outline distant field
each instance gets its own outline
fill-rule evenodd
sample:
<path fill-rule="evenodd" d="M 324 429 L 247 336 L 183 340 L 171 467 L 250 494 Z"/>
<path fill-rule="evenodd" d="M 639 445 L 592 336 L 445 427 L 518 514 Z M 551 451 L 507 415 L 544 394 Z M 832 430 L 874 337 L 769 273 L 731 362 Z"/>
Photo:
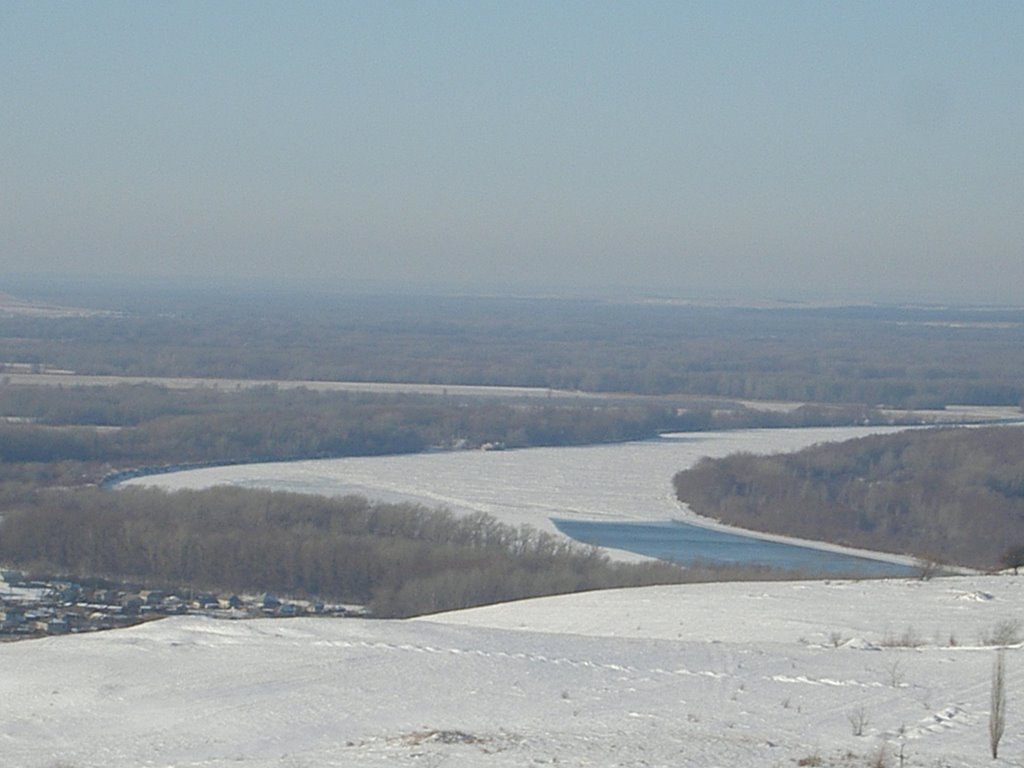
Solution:
<path fill-rule="evenodd" d="M 526 398 L 577 402 L 589 400 L 605 401 L 626 400 L 656 402 L 665 400 L 664 396 L 593 392 L 532 387 L 382 382 L 256 379 L 102 375 L 77 374 L 70 372 L 50 372 L 40 373 L 9 372 L 0 374 L 0 383 L 21 386 L 59 387 L 136 385 L 147 384 L 178 390 L 212 389 L 226 392 L 267 387 L 288 390 L 304 389 L 315 392 L 345 392 L 379 394 L 407 394 L 483 398 Z M 923 423 L 984 423 L 1015 420 L 1024 416 L 1020 406 L 988 406 L 951 404 L 940 409 L 888 409 L 889 416 L 894 419 L 917 420 Z M 736 406 L 759 412 L 789 414 L 808 403 L 747 400 L 735 401 Z M 687 396 L 677 399 L 698 407 L 704 402 L 714 402 L 718 398 Z"/>
<path fill-rule="evenodd" d="M 207 388 L 228 391 L 264 387 L 275 387 L 281 389 L 306 389 L 318 392 L 359 392 L 385 394 L 415 394 L 484 397 L 599 398 L 606 399 L 612 395 L 599 393 L 588 393 L 532 387 L 376 382 L 269 379 L 261 379 L 149 376 L 103 375 L 76 374 L 71 372 L 51 372 L 39 373 L 7 372 L 0 375 L 4 383 L 27 386 L 105 386 L 151 384 L 174 389 L 194 389 Z"/>

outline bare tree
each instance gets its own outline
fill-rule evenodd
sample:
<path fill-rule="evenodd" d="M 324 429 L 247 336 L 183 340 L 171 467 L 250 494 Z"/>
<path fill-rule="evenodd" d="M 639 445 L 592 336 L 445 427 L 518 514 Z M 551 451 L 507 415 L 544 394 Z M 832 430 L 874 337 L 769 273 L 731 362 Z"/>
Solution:
<path fill-rule="evenodd" d="M 998 757 L 998 747 L 1005 728 L 1005 712 L 1006 702 L 1005 679 L 1005 658 L 1003 649 L 998 649 L 993 665 L 989 725 L 990 747 L 993 760 Z"/>
<path fill-rule="evenodd" d="M 853 736 L 862 736 L 868 723 L 866 708 L 862 705 L 848 713 L 848 718 L 852 727 Z"/>
<path fill-rule="evenodd" d="M 896 657 L 889 661 L 886 668 L 890 685 L 894 688 L 900 687 L 903 683 L 904 676 L 901 667 L 901 661 L 899 657 Z"/>

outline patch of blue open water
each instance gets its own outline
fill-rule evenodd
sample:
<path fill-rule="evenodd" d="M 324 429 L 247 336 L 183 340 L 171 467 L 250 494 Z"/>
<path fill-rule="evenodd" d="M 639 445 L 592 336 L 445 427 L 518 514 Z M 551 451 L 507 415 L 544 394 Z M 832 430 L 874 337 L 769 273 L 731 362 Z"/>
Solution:
<path fill-rule="evenodd" d="M 678 522 L 610 522 L 555 519 L 554 524 L 564 534 L 583 543 L 629 551 L 686 565 L 703 564 L 718 565 L 761 566 L 800 573 L 809 577 L 842 576 L 871 578 L 912 576 L 915 572 L 912 567 L 852 555 L 752 537 Z"/>

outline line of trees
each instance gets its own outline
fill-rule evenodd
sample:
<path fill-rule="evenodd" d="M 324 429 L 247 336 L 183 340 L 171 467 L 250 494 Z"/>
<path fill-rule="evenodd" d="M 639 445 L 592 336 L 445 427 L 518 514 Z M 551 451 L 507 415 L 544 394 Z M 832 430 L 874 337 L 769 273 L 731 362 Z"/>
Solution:
<path fill-rule="evenodd" d="M 1024 313 L 1012 310 L 976 312 L 962 310 L 893 308 L 752 309 L 578 301 L 399 297 L 386 298 L 236 297 L 225 294 L 217 299 L 184 295 L 154 299 L 117 316 L 69 318 L 8 318 L 0 320 L 0 362 L 47 365 L 83 373 L 182 376 L 519 385 L 593 391 L 656 394 L 688 393 L 731 398 L 878 404 L 900 407 L 938 407 L 952 403 L 1017 405 L 1024 399 Z"/>
<path fill-rule="evenodd" d="M 0 480 L 72 485 L 96 481 L 112 471 L 165 464 L 215 463 L 408 453 L 434 448 L 475 447 L 494 442 L 509 448 L 597 443 L 649 438 L 663 431 L 686 431 L 729 427 L 822 425 L 875 422 L 888 418 L 876 411 L 856 406 L 835 407 L 807 406 L 788 412 L 757 412 L 736 404 L 702 404 L 682 409 L 676 403 L 625 398 L 602 400 L 510 400 L 418 395 L 324 392 L 268 386 L 227 391 L 201 388 L 177 391 L 154 385 L 52 387 L 0 384 Z"/>
<path fill-rule="evenodd" d="M 41 478 L 63 463 L 66 469 L 97 481 L 97 474 L 119 468 L 166 463 L 226 462 L 408 453 L 435 447 L 470 447 L 499 442 L 509 447 L 607 442 L 650 437 L 674 418 L 669 408 L 610 404 L 580 407 L 542 402 L 519 403 L 409 395 L 380 395 L 349 393 L 327 393 L 266 387 L 227 392 L 204 390 L 173 391 L 150 385 L 54 388 L 0 384 L 0 479 L 30 474 L 33 467 Z"/>
<path fill-rule="evenodd" d="M 701 577 L 665 563 L 625 564 L 611 562 L 600 550 L 526 527 L 513 528 L 483 514 L 461 517 L 415 505 L 373 503 L 359 497 L 333 498 L 233 488 L 168 493 L 156 490 L 128 488 L 114 492 L 86 489 L 40 491 L 7 504 L 0 532 L 0 561 L 32 570 L 138 581 L 153 585 L 241 591 L 273 591 L 364 604 L 380 617 L 408 616 L 522 598 L 592 589 L 678 582 Z"/>
<path fill-rule="evenodd" d="M 1006 565 L 1008 547 L 1024 542 L 1024 434 L 1018 426 L 979 428 L 953 428 L 918 430 L 816 446 L 791 454 L 771 456 L 739 454 L 721 459 L 707 459 L 673 477 L 677 497 L 699 513 L 740 527 L 898 553 L 908 553 L 926 559 L 984 568 Z"/>

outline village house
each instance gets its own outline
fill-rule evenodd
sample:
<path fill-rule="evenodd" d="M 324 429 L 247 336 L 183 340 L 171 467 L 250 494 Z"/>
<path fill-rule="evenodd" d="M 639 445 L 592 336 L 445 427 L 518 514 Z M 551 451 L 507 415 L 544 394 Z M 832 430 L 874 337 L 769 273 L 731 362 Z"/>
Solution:
<path fill-rule="evenodd" d="M 25 623 L 25 613 L 23 608 L 16 606 L 7 606 L 0 615 L 0 620 L 2 620 L 2 626 L 5 631 L 11 631 Z"/>
<path fill-rule="evenodd" d="M 243 602 L 239 596 L 235 594 L 226 594 L 218 596 L 218 604 L 221 609 L 238 609 L 243 606 Z"/>
<path fill-rule="evenodd" d="M 191 608 L 199 610 L 209 610 L 218 608 L 219 604 L 216 595 L 210 594 L 199 594 L 194 596 L 191 602 Z"/>

